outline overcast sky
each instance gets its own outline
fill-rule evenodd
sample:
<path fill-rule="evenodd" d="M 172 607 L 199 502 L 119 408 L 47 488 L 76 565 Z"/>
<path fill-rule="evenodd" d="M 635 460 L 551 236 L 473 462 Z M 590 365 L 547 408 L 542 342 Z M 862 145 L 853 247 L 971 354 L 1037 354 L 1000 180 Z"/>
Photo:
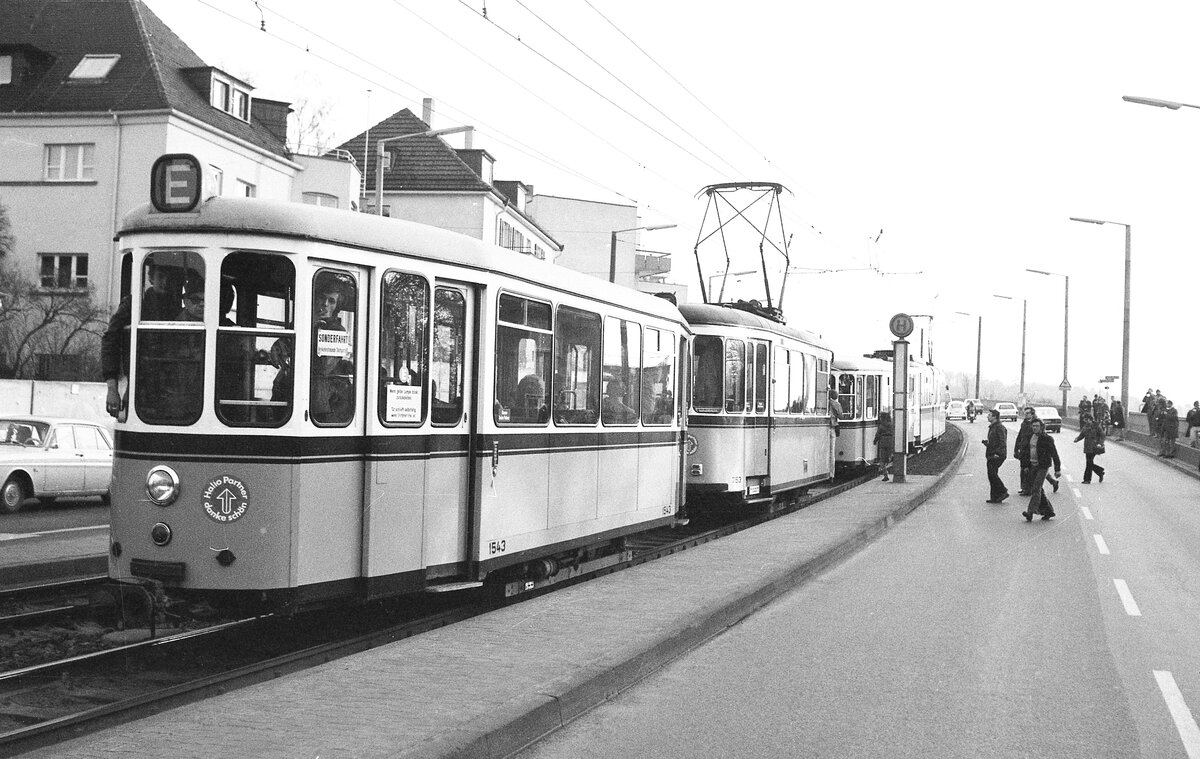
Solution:
<path fill-rule="evenodd" d="M 823 334 L 841 354 L 854 355 L 890 345 L 888 318 L 897 311 L 931 315 L 934 357 L 946 370 L 975 373 L 977 317 L 983 317 L 982 371 L 985 381 L 1018 382 L 1021 352 L 1021 298 L 1028 298 L 1026 383 L 1057 383 L 1063 378 L 1063 277 L 1027 274 L 1028 267 L 1070 275 L 1070 403 L 1105 374 L 1120 374 L 1125 227 L 1070 222 L 1074 215 L 1132 224 L 1132 400 L 1152 385 L 1184 407 L 1200 396 L 1200 362 L 1190 344 L 1200 312 L 1200 266 L 1192 223 L 1200 203 L 1200 110 L 1156 108 L 1122 102 L 1123 94 L 1200 104 L 1200 5 L 1188 2 L 1012 2 L 1001 6 L 954 2 L 824 2 L 652 3 L 621 0 L 365 0 L 337 5 L 306 0 L 144 0 L 207 61 L 251 82 L 262 97 L 329 105 L 335 145 L 405 106 L 419 115 L 423 96 L 436 100 L 435 128 L 474 124 L 476 145 L 495 155 L 497 178 L 523 180 L 539 193 L 638 204 L 643 224 L 677 224 L 675 229 L 642 233 L 641 248 L 672 253 L 676 280 L 695 286 L 694 249 L 706 204 L 694 196 L 704 185 L 739 180 L 781 183 L 792 265 L 803 269 L 788 280 L 785 310 L 790 324 Z M 735 272 L 756 268 L 757 247 L 733 252 Z"/>

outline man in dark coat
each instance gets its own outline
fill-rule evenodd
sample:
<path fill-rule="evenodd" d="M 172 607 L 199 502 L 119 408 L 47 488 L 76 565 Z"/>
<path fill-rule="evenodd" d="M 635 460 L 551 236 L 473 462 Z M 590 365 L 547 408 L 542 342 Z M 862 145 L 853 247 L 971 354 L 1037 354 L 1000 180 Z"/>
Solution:
<path fill-rule="evenodd" d="M 1173 406 L 1173 401 L 1168 400 L 1159 416 L 1159 423 L 1161 442 L 1161 451 L 1159 455 L 1165 458 L 1176 458 L 1176 440 L 1178 435 L 1179 417 L 1177 409 Z"/>
<path fill-rule="evenodd" d="M 1185 433 L 1185 437 L 1192 437 L 1192 429 L 1200 429 L 1200 401 L 1194 401 L 1193 408 L 1187 412 L 1186 417 L 1187 429 Z M 1197 447 L 1197 443 L 1194 439 L 1191 447 Z M 1200 431 L 1195 438 L 1200 439 Z"/>
<path fill-rule="evenodd" d="M 1014 446 L 1013 457 L 1020 463 L 1020 488 L 1018 494 L 1024 496 L 1030 495 L 1030 486 L 1032 471 L 1029 466 L 1028 453 L 1028 441 L 1031 434 L 1032 424 L 1036 417 L 1032 407 L 1026 407 L 1024 411 L 1024 418 L 1017 434 Z"/>
<path fill-rule="evenodd" d="M 1022 512 L 1027 521 L 1031 521 L 1035 513 L 1039 513 L 1044 521 L 1056 516 L 1053 508 L 1042 489 L 1052 464 L 1055 479 L 1061 479 L 1061 461 L 1053 439 L 1044 432 L 1044 422 L 1035 418 L 1031 424 L 1031 434 L 1025 448 L 1033 473 L 1030 486 L 1031 498 L 1026 511 Z"/>
<path fill-rule="evenodd" d="M 988 412 L 989 427 L 987 439 L 981 441 L 985 446 L 987 472 L 990 488 L 990 498 L 986 501 L 997 505 L 1010 496 L 999 476 L 999 469 L 1007 457 L 1007 430 L 1001 422 L 999 416 L 999 412 L 994 409 Z"/>

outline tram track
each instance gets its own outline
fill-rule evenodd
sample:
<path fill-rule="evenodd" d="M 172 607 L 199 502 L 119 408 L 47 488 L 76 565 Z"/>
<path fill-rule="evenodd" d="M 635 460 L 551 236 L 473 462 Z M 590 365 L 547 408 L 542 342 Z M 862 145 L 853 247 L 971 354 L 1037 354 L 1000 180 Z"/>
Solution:
<path fill-rule="evenodd" d="M 595 573 L 507 600 L 481 590 L 370 604 L 362 607 L 237 620 L 207 628 L 173 634 L 46 664 L 0 674 L 0 756 L 10 756 L 318 665 L 480 615 L 505 604 L 523 601 L 563 587 L 644 563 L 747 529 L 813 504 L 868 481 L 877 474 L 873 471 L 814 490 L 785 506 L 727 522 L 704 519 L 640 535 L 627 543 L 631 558 Z M 940 464 L 923 455 L 915 457 L 920 469 L 939 469 L 953 460 Z M 953 434 L 940 449 L 958 449 Z"/>

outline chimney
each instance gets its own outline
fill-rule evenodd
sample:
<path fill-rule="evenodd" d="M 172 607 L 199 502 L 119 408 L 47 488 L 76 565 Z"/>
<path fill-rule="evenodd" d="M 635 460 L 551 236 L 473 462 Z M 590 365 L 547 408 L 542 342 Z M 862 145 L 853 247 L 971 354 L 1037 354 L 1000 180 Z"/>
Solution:
<path fill-rule="evenodd" d="M 432 98 L 427 97 L 423 99 L 422 106 L 422 120 L 431 128 L 433 128 L 434 102 Z"/>
<path fill-rule="evenodd" d="M 287 119 L 292 110 L 289 103 L 264 99 L 255 97 L 251 102 L 251 108 L 252 118 L 258 121 L 275 137 L 284 145 L 287 141 Z"/>

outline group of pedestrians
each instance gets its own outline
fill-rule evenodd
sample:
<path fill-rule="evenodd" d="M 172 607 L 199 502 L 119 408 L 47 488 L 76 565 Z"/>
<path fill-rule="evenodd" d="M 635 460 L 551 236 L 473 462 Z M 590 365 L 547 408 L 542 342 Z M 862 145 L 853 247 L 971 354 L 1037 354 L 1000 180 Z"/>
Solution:
<path fill-rule="evenodd" d="M 1159 449 L 1158 456 L 1165 458 L 1175 458 L 1180 417 L 1178 411 L 1171 400 L 1165 398 L 1159 390 L 1152 391 L 1148 389 L 1142 403 L 1142 413 L 1146 414 L 1151 435 L 1157 440 Z M 1186 414 L 1189 426 L 1185 437 L 1191 434 L 1193 420 L 1200 425 L 1200 402 L 1195 402 L 1193 409 Z"/>
<path fill-rule="evenodd" d="M 1061 462 L 1054 439 L 1046 432 L 1044 422 L 1037 418 L 1033 408 L 1027 406 L 1011 454 L 1020 464 L 1020 488 L 1018 495 L 1031 497 L 1027 507 L 1021 514 L 1029 522 L 1037 514 L 1045 521 L 1055 516 L 1055 511 L 1044 490 L 1046 483 L 1057 493 L 1061 476 Z M 993 410 L 988 413 L 989 426 L 987 439 L 981 441 L 985 447 L 990 496 L 987 503 L 1001 504 L 1010 495 L 999 474 L 1000 468 L 1008 456 L 1008 431 L 1001 421 L 997 411 Z M 1105 428 L 1090 412 L 1081 418 L 1081 429 L 1074 442 L 1083 441 L 1086 461 L 1083 483 L 1090 484 L 1094 475 L 1103 483 L 1105 468 L 1095 463 L 1095 457 L 1104 453 Z"/>

